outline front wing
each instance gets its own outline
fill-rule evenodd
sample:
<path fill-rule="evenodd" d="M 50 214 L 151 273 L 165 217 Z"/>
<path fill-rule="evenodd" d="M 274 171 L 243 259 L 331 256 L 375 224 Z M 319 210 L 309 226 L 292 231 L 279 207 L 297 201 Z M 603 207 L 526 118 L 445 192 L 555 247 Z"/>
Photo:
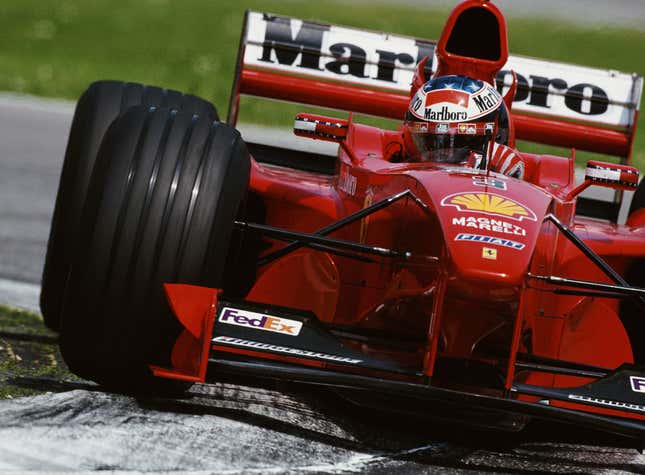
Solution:
<path fill-rule="evenodd" d="M 611 370 L 553 360 L 525 361 L 518 355 L 518 367 L 595 377 L 592 383 L 576 388 L 553 388 L 528 385 L 514 382 L 510 390 L 495 396 L 438 387 L 417 368 L 410 368 L 391 360 L 373 357 L 343 343 L 312 314 L 298 310 L 248 302 L 228 302 L 220 298 L 220 290 L 181 284 L 166 284 L 165 289 L 172 309 L 185 329 L 175 343 L 171 368 L 151 367 L 155 376 L 194 382 L 216 381 L 221 374 L 227 373 L 367 391 L 371 393 L 429 402 L 443 403 L 493 413 L 529 416 L 561 422 L 566 422 L 619 434 L 645 442 L 645 406 L 642 401 L 645 390 L 645 368 L 627 365 Z M 611 409 L 618 417 L 589 413 L 584 410 L 584 406 L 592 408 Z M 578 404 L 582 410 L 559 407 L 558 402 Z M 527 395 L 537 402 L 517 399 L 517 395 Z"/>

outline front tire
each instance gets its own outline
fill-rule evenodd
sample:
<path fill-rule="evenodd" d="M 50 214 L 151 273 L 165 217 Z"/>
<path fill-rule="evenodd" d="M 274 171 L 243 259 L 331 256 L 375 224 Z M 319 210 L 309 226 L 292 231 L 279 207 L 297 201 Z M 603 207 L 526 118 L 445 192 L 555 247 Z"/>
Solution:
<path fill-rule="evenodd" d="M 60 343 L 65 361 L 76 374 L 109 386 L 138 392 L 154 380 L 148 369 L 150 364 L 168 365 L 171 347 L 180 329 L 164 298 L 163 283 L 170 282 L 219 287 L 224 285 L 226 263 L 234 220 L 247 191 L 250 172 L 250 160 L 246 146 L 237 131 L 231 127 L 188 112 L 139 106 L 130 109 L 110 126 L 101 145 L 81 220 L 78 245 L 65 294 Z"/>
<path fill-rule="evenodd" d="M 69 272 L 73 255 L 77 246 L 82 207 L 85 201 L 90 180 L 99 148 L 106 131 L 112 122 L 131 107 L 141 105 L 171 108 L 188 111 L 218 121 L 217 112 L 212 104 L 200 98 L 175 91 L 133 83 L 127 83 L 116 81 L 98 81 L 90 85 L 78 101 L 70 131 L 51 227 L 42 281 L 40 305 L 45 323 L 52 330 L 59 331 L 63 295 Z"/>

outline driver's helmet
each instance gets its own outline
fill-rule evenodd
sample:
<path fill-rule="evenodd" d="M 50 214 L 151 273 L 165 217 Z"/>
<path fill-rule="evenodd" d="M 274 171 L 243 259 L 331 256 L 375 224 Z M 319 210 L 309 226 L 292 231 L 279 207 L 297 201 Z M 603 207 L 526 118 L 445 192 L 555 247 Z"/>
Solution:
<path fill-rule="evenodd" d="M 484 81 L 474 79 L 461 75 L 451 75 L 433 78 L 420 87 L 412 99 L 405 117 L 404 130 L 409 136 L 410 142 L 407 147 L 408 161 L 429 161 L 456 164 L 467 162 L 473 152 L 481 156 L 485 156 L 485 149 L 491 138 L 497 135 L 498 120 L 503 102 L 502 97 L 492 85 Z"/>

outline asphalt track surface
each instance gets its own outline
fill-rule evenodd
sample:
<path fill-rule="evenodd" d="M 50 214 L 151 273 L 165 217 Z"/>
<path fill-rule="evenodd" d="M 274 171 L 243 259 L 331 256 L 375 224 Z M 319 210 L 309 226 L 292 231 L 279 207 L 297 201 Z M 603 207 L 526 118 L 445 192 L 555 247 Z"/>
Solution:
<path fill-rule="evenodd" d="M 178 400 L 136 398 L 103 392 L 89 382 L 23 378 L 19 383 L 48 393 L 31 397 L 0 401 L 0 472 L 50 471 L 197 471 L 224 473 L 507 473 L 645 473 L 645 458 L 621 439 L 571 427 L 544 423 L 533 424 L 520 434 L 484 433 L 406 416 L 389 416 L 377 411 L 358 408 L 332 392 L 295 385 L 266 384 L 260 387 L 244 382 L 194 386 L 191 398 Z M 49 225 L 72 108 L 69 103 L 5 97 L 0 97 L 0 290 L 0 302 L 35 308 Z M 244 135 L 263 141 L 277 139 L 273 132 L 247 126 Z"/>

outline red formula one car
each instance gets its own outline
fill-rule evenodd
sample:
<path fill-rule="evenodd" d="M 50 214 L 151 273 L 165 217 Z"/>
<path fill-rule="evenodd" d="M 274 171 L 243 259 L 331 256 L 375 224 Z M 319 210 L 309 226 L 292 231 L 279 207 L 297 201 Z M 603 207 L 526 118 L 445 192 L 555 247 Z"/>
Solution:
<path fill-rule="evenodd" d="M 529 416 L 566 421 L 644 439 L 645 423 L 645 189 L 638 188 L 625 224 L 617 224 L 622 191 L 637 189 L 638 170 L 628 166 L 642 88 L 642 77 L 508 55 L 505 20 L 495 5 L 483 0 L 466 0 L 453 10 L 438 42 L 434 42 L 247 12 L 227 122 L 220 122 L 213 106 L 197 97 L 134 84 L 105 81 L 93 84 L 79 100 L 71 132 L 48 249 L 41 302 L 47 325 L 59 330 L 62 353 L 73 372 L 110 386 L 139 390 L 171 384 L 211 381 L 230 373 L 339 387 L 363 404 L 433 413 L 471 423 L 518 429 Z M 516 138 L 613 155 L 622 163 L 589 162 L 583 184 L 574 181 L 574 158 L 516 152 L 525 167 L 520 179 L 493 171 L 489 165 L 407 160 L 405 128 L 391 131 L 357 123 L 353 120 L 300 113 L 294 125 L 295 134 L 339 144 L 335 158 L 243 141 L 235 127 L 240 95 L 252 95 L 401 119 L 429 79 L 452 75 L 497 85 L 487 91 L 501 112 L 490 128 L 484 123 L 488 155 L 494 140 L 512 148 Z M 462 112 L 431 108 L 420 101 L 421 118 L 445 117 L 436 129 L 446 131 Z M 609 203 L 578 197 L 589 185 L 617 190 Z M 471 98 L 485 112 L 488 98 Z M 465 125 L 461 134 L 479 134 Z"/>

